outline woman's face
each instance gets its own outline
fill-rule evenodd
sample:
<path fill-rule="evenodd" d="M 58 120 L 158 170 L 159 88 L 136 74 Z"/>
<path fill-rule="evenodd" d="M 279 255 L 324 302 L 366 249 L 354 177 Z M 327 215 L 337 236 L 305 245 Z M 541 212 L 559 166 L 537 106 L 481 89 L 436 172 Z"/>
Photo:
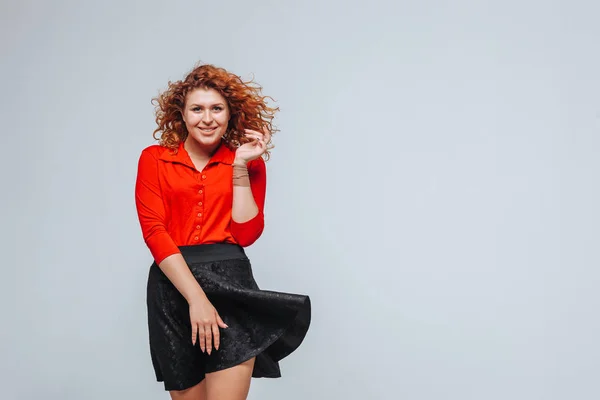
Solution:
<path fill-rule="evenodd" d="M 189 136 L 187 137 L 193 139 L 203 146 L 212 147 L 218 144 L 224 134 L 226 133 L 230 116 L 229 108 L 225 99 L 220 93 L 213 89 L 208 89 L 198 88 L 188 93 L 186 99 L 183 117 Z"/>

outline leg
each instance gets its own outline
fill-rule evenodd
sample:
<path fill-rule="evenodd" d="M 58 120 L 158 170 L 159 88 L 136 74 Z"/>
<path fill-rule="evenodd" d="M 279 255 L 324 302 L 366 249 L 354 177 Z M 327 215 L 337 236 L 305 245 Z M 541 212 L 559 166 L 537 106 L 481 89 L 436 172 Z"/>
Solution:
<path fill-rule="evenodd" d="M 206 378 L 203 381 L 196 385 L 190 388 L 184 390 L 176 391 L 170 391 L 171 399 L 174 400 L 207 400 L 206 385 Z"/>
<path fill-rule="evenodd" d="M 251 377 L 254 366 L 255 358 L 252 359 L 231 368 L 207 374 L 205 379 L 207 392 L 208 396 L 208 400 L 246 400 L 249 390 Z"/>

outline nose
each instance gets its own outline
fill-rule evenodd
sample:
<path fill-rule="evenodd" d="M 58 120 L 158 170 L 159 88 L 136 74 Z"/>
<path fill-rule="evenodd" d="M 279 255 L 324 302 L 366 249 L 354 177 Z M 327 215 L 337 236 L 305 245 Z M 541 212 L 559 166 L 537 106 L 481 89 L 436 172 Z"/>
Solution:
<path fill-rule="evenodd" d="M 208 110 L 207 109 L 205 113 L 203 113 L 202 120 L 205 124 L 210 125 L 210 124 L 212 121 L 213 120 L 211 112 Z"/>

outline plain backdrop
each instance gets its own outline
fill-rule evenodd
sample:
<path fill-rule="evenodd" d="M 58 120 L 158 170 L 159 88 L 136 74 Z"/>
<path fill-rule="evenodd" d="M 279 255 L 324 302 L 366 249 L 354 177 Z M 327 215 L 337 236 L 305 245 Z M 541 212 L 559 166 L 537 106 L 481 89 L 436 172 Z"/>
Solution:
<path fill-rule="evenodd" d="M 260 84 L 280 109 L 272 159 L 268 163 L 266 229 L 261 239 L 247 250 L 262 288 L 310 294 L 313 305 L 312 327 L 301 348 L 281 362 L 282 380 L 253 380 L 250 399 L 579 400 L 600 398 L 600 336 L 599 155 L 600 137 L 600 4 L 594 0 L 322 1 L 3 1 L 0 7 L 2 158 L 2 218 L 0 399 L 88 400 L 167 399 L 161 384 L 154 382 L 147 341 L 145 287 L 151 257 L 143 242 L 135 212 L 133 192 L 138 156 L 151 143 L 155 125 L 151 100 L 173 80 L 181 79 L 197 62 L 212 63 Z"/>

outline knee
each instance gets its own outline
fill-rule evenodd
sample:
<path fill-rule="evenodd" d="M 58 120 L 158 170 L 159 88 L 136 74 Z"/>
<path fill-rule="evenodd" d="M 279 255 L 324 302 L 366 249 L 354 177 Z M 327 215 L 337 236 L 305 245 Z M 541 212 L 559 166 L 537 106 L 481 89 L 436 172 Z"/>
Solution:
<path fill-rule="evenodd" d="M 172 400 L 206 400 L 206 390 L 205 379 L 203 381 L 194 386 L 186 389 L 180 390 L 174 390 L 169 392 Z"/>

